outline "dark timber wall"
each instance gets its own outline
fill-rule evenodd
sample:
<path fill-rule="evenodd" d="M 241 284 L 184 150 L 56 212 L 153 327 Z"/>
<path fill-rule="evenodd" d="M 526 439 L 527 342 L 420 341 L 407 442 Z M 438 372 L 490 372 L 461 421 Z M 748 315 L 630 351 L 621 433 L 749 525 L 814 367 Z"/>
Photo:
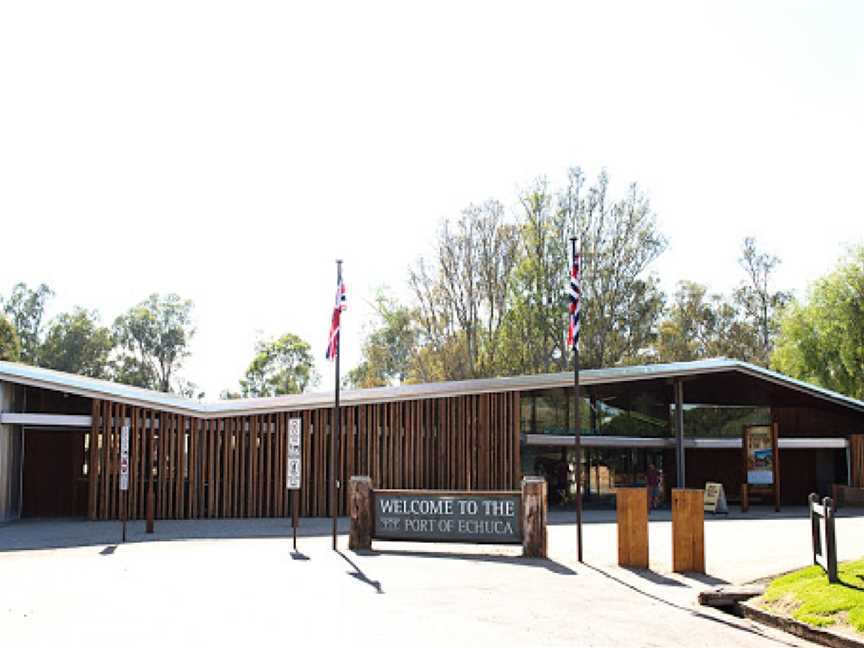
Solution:
<path fill-rule="evenodd" d="M 328 495 L 332 408 L 203 419 L 94 399 L 92 406 L 93 422 L 88 441 L 88 518 L 109 520 L 119 516 L 118 470 L 120 431 L 125 420 L 130 426 L 130 479 L 128 496 L 130 520 L 144 518 L 148 475 L 152 475 L 156 518 L 253 517 L 289 516 L 291 497 L 285 486 L 288 418 L 302 418 L 303 462 L 300 514 L 306 516 L 329 516 Z M 519 439 L 519 393 L 499 393 L 342 407 L 341 411 L 340 480 L 346 486 L 350 475 L 370 475 L 374 488 L 406 488 L 466 490 L 506 490 L 518 488 L 521 481 Z M 347 511 L 347 488 L 343 488 L 338 513 Z"/>

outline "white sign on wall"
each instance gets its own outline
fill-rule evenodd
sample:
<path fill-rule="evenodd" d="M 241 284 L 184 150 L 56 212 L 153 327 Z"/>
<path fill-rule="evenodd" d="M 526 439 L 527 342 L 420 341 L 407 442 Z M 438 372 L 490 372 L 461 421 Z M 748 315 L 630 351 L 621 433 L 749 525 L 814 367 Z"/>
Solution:
<path fill-rule="evenodd" d="M 120 451 L 119 486 L 121 491 L 127 491 L 129 482 L 129 427 L 125 425 L 121 428 Z"/>
<path fill-rule="evenodd" d="M 302 441 L 301 428 L 301 419 L 297 418 L 289 418 L 288 439 L 288 450 L 286 480 L 286 489 L 299 490 L 300 486 L 302 470 L 302 462 L 301 445 Z"/>

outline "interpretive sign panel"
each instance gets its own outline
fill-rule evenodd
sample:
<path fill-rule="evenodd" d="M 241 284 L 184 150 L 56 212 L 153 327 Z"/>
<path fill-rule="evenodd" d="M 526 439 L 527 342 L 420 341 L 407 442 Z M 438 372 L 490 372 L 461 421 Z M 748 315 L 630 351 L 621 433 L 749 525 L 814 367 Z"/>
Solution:
<path fill-rule="evenodd" d="M 751 485 L 771 486 L 774 482 L 774 439 L 772 426 L 749 426 L 745 428 L 744 437 L 744 446 L 747 476 L 747 483 Z"/>
<path fill-rule="evenodd" d="M 127 491 L 129 483 L 129 427 L 124 425 L 121 429 L 120 450 L 119 483 L 119 487 L 121 491 Z"/>
<path fill-rule="evenodd" d="M 290 490 L 296 490 L 300 489 L 302 465 L 302 458 L 301 445 L 302 441 L 301 428 L 301 419 L 297 418 L 289 418 L 288 437 L 288 449 L 286 479 L 286 488 Z"/>
<path fill-rule="evenodd" d="M 474 492 L 374 490 L 374 539 L 440 542 L 460 542 L 506 544 L 522 544 L 522 497 L 519 491 Z"/>

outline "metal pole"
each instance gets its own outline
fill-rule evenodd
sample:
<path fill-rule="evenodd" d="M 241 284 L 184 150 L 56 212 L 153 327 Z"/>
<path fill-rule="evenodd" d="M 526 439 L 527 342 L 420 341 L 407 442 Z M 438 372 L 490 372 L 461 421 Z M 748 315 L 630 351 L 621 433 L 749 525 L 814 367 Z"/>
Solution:
<path fill-rule="evenodd" d="M 575 421 L 576 487 L 576 512 L 577 534 L 577 558 L 579 562 L 583 562 L 582 517 L 582 483 L 581 460 L 581 446 L 580 383 L 579 379 L 580 361 L 578 343 L 578 337 L 575 337 L 573 346 L 574 366 Z M 576 237 L 570 238 L 573 263 L 577 261 L 576 250 Z M 581 266 L 578 279 L 581 287 Z"/>
<path fill-rule="evenodd" d="M 332 477 L 331 488 L 332 542 L 332 550 L 337 550 L 338 493 L 339 489 L 338 461 L 339 453 L 339 444 L 341 432 L 340 407 L 340 382 L 341 330 L 341 312 L 340 314 L 339 329 L 336 334 L 335 375 L 335 399 L 333 417 L 333 423 L 330 428 L 333 432 L 333 439 L 331 445 L 331 473 Z M 337 260 L 337 301 L 335 307 L 341 309 L 342 260 Z"/>
<path fill-rule="evenodd" d="M 147 445 L 148 449 L 146 465 L 148 476 L 148 486 L 146 502 L 146 533 L 150 534 L 154 533 L 155 500 L 153 478 L 153 447 L 154 443 L 153 430 L 155 423 L 155 417 L 151 414 Z"/>
<path fill-rule="evenodd" d="M 685 463 L 683 403 L 683 382 L 679 377 L 674 383 L 675 404 L 676 412 L 675 416 L 676 420 L 676 484 L 677 488 L 686 488 L 685 475 Z"/>
<path fill-rule="evenodd" d="M 291 491 L 292 493 L 292 519 L 293 541 L 293 550 L 297 552 L 297 532 L 298 520 L 299 498 L 299 491 L 295 489 Z"/>

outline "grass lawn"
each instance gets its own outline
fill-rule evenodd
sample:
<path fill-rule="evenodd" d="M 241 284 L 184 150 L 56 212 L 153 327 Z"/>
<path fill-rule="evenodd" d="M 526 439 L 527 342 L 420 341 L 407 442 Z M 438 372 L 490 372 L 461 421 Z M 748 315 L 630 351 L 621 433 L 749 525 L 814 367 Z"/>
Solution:
<path fill-rule="evenodd" d="M 864 559 L 838 564 L 838 575 L 841 583 L 829 584 L 827 576 L 821 567 L 815 565 L 779 577 L 770 583 L 762 599 L 766 608 L 772 611 L 787 614 L 803 622 L 817 626 L 845 625 L 850 627 L 859 633 L 864 633 Z"/>

